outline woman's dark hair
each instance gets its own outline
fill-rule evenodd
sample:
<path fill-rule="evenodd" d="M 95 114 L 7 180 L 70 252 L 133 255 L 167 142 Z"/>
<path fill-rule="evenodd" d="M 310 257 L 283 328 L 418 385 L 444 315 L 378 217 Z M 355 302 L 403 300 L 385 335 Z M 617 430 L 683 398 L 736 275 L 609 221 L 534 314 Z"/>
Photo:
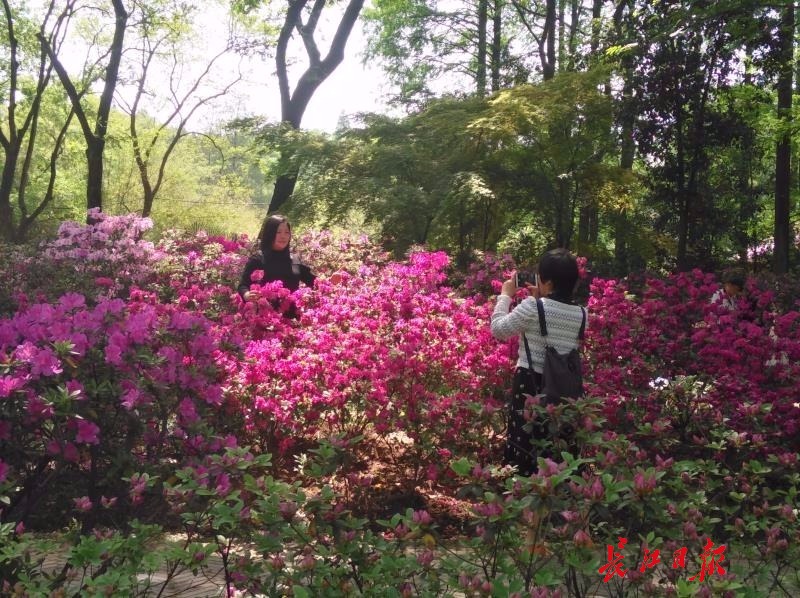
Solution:
<path fill-rule="evenodd" d="M 579 271 L 576 258 L 571 252 L 562 248 L 558 248 L 546 252 L 540 259 L 538 267 L 538 275 L 543 282 L 553 281 L 553 297 L 562 301 L 571 301 L 579 276 Z"/>
<path fill-rule="evenodd" d="M 724 271 L 722 275 L 722 282 L 733 284 L 741 290 L 744 290 L 746 281 L 746 275 L 744 270 L 740 268 L 731 268 Z"/>
<path fill-rule="evenodd" d="M 259 234 L 260 244 L 260 248 L 264 256 L 268 256 L 274 252 L 272 248 L 276 237 L 279 226 L 285 222 L 291 233 L 291 226 L 288 220 L 285 216 L 275 214 L 266 218 Z M 289 244 L 282 253 L 289 254 Z"/>

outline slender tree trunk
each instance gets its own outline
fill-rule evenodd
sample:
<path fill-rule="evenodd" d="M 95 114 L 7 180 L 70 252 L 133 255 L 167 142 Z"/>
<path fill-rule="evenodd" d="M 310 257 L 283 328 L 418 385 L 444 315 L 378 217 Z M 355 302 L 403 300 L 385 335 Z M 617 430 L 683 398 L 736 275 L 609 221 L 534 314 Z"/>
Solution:
<path fill-rule="evenodd" d="M 545 81 L 552 79 L 555 75 L 556 63 L 556 5 L 557 0 L 547 0 L 546 5 L 546 15 L 543 34 L 540 46 L 540 57 L 542 61 L 543 79 Z"/>
<path fill-rule="evenodd" d="M 486 92 L 487 74 L 488 18 L 488 0 L 478 0 L 477 49 L 476 89 L 478 97 L 484 97 Z"/>
<path fill-rule="evenodd" d="M 5 17 L 9 48 L 7 102 L 7 125 L 0 128 L 0 143 L 4 151 L 3 171 L 0 180 L 0 236 L 10 241 L 23 242 L 33 221 L 49 203 L 53 193 L 47 194 L 29 213 L 26 195 L 35 151 L 38 142 L 37 135 L 43 95 L 49 83 L 53 67 L 50 61 L 45 45 L 41 45 L 35 94 L 27 97 L 31 102 L 22 123 L 18 125 L 17 102 L 18 93 L 17 81 L 20 64 L 17 58 L 18 44 L 14 28 L 15 23 L 8 0 L 1 0 Z M 62 27 L 71 14 L 72 7 L 69 2 L 64 5 L 61 15 L 57 16 L 47 36 L 51 43 L 60 44 L 65 31 Z M 51 2 L 42 20 L 39 35 L 45 37 L 44 25 L 50 21 L 55 5 Z M 15 186 L 17 192 L 18 222 L 14 221 L 14 212 L 10 201 Z M 63 138 L 60 134 L 53 149 L 54 155 L 59 154 Z M 66 122 L 72 119 L 71 113 Z M 4 127 L 9 137 L 3 132 Z"/>
<path fill-rule="evenodd" d="M 14 20 L 8 0 L 2 0 L 8 40 L 8 95 L 4 102 L 7 111 L 8 125 L 8 136 L 0 126 L 0 144 L 4 152 L 4 159 L 2 175 L 0 179 L 0 232 L 5 240 L 12 240 L 14 235 L 13 211 L 11 205 L 11 196 L 21 145 L 21 137 L 18 133 L 16 119 L 17 80 L 19 68 L 19 61 L 17 57 L 18 43 L 15 32 Z"/>
<path fill-rule="evenodd" d="M 11 198 L 17 161 L 19 156 L 19 149 L 14 142 L 5 147 L 4 143 L 5 155 L 2 176 L 0 180 L 0 233 L 3 239 L 10 241 L 14 239 L 15 233 L 15 226 L 13 218 L 13 211 L 11 205 Z"/>
<path fill-rule="evenodd" d="M 102 211 L 103 163 L 103 156 L 112 102 L 117 83 L 123 48 L 124 36 L 126 31 L 128 15 L 121 0 L 111 0 L 115 15 L 115 25 L 108 65 L 106 69 L 103 91 L 100 98 L 97 116 L 95 121 L 94 140 L 87 139 L 87 209 L 97 208 Z"/>
<path fill-rule="evenodd" d="M 622 63 L 623 90 L 618 116 L 620 131 L 620 168 L 627 171 L 632 172 L 635 156 L 634 127 L 636 116 L 633 98 L 633 86 L 631 82 L 633 71 L 631 59 L 626 57 Z M 628 241 L 630 237 L 630 224 L 627 211 L 624 207 L 613 214 L 614 246 L 614 260 L 616 274 L 621 277 L 627 275 L 631 269 Z M 596 56 L 600 47 L 600 29 L 599 20 L 602 15 L 603 0 L 593 0 L 592 13 L 593 19 L 591 45 L 592 56 Z M 624 39 L 624 14 L 625 2 L 620 2 L 614 12 L 614 25 L 618 40 Z M 610 85 L 607 85 L 607 91 L 610 95 Z"/>
<path fill-rule="evenodd" d="M 678 271 L 686 271 L 688 262 L 687 258 L 689 221 L 691 208 L 691 198 L 687 192 L 685 170 L 686 162 L 684 136 L 684 118 L 682 106 L 676 106 L 675 136 L 677 169 L 675 196 L 678 206 L 678 214 L 679 218 L 677 231 L 678 237 L 677 253 L 676 258 Z"/>
<path fill-rule="evenodd" d="M 567 64 L 567 70 L 571 72 L 576 70 L 576 66 L 578 57 L 578 39 L 580 30 L 581 0 L 571 0 L 570 9 L 571 19 L 569 28 L 568 49 L 569 56 Z"/>
<path fill-rule="evenodd" d="M 491 91 L 496 92 L 500 90 L 500 75 L 503 51 L 502 42 L 502 15 L 504 0 L 494 0 L 492 20 L 493 25 L 492 30 L 491 59 Z"/>
<path fill-rule="evenodd" d="M 91 209 L 96 208 L 102 211 L 103 158 L 105 140 L 101 138 L 91 138 L 87 143 L 86 155 L 87 159 L 87 209 Z"/>
<path fill-rule="evenodd" d="M 567 64 L 567 47 L 566 24 L 565 18 L 566 10 L 566 0 L 558 0 L 558 6 L 557 29 L 558 33 L 557 50 L 557 69 L 559 72 L 563 72 Z"/>
<path fill-rule="evenodd" d="M 793 65 L 792 65 L 795 22 L 795 11 L 793 2 L 787 5 L 782 13 L 780 39 L 781 70 L 777 84 L 778 100 L 777 110 L 779 119 L 783 125 L 782 134 L 777 143 L 776 152 L 775 175 L 774 242 L 774 262 L 773 266 L 775 274 L 783 274 L 789 272 L 789 258 L 791 239 L 790 215 L 791 211 L 791 134 L 788 129 L 791 123 Z"/>
<path fill-rule="evenodd" d="M 74 108 L 69 113 L 54 143 L 51 151 L 49 167 L 49 179 L 47 188 L 42 199 L 30 214 L 20 220 L 16 235 L 16 238 L 21 242 L 25 241 L 30 230 L 35 221 L 52 201 L 54 197 L 58 158 L 61 152 L 66 135 L 74 115 Z"/>
<path fill-rule="evenodd" d="M 600 20 L 602 15 L 603 0 L 593 0 L 592 5 L 592 19 L 590 45 L 590 52 L 592 59 L 596 59 L 598 50 L 600 46 L 601 30 Z"/>

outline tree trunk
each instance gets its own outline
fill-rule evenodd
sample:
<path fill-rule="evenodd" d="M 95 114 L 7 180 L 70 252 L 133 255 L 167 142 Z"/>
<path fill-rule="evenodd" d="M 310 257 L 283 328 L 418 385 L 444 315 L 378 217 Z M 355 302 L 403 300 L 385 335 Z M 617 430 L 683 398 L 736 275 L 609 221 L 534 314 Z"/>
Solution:
<path fill-rule="evenodd" d="M 504 0 L 495 0 L 494 3 L 492 21 L 493 22 L 491 52 L 491 90 L 493 93 L 500 90 L 500 74 L 503 50 L 502 45 L 502 13 Z"/>
<path fill-rule="evenodd" d="M 279 37 L 276 52 L 276 62 L 281 104 L 282 121 L 295 129 L 299 128 L 304 113 L 318 86 L 343 62 L 346 43 L 363 6 L 365 0 L 350 0 L 340 21 L 326 57 L 322 60 L 314 38 L 315 28 L 320 14 L 326 4 L 325 0 L 315 0 L 308 22 L 304 25 L 301 13 L 310 0 L 291 0 Z M 288 44 L 295 29 L 300 33 L 309 61 L 309 66 L 299 79 L 293 94 L 289 88 L 287 50 Z M 296 169 L 277 177 L 267 213 L 274 213 L 289 200 L 294 190 L 298 173 Z"/>
<path fill-rule="evenodd" d="M 791 239 L 790 215 L 791 211 L 791 134 L 788 129 L 791 123 L 793 67 L 792 63 L 795 22 L 794 2 L 787 5 L 782 14 L 780 36 L 780 60 L 781 68 L 777 85 L 778 99 L 777 111 L 783 132 L 777 143 L 775 169 L 774 245 L 774 262 L 773 266 L 775 274 L 786 274 L 789 270 L 789 258 Z"/>
<path fill-rule="evenodd" d="M 555 74 L 556 63 L 556 45 L 555 41 L 556 33 L 556 0 L 547 0 L 546 5 L 546 15 L 541 42 L 539 45 L 539 51 L 543 74 L 543 80 L 547 81 L 553 78 Z"/>
<path fill-rule="evenodd" d="M 603 4 L 603 0 L 593 0 L 592 5 L 592 20 L 590 44 L 590 52 L 592 59 L 598 58 L 597 53 L 600 46 L 601 32 L 601 21 Z"/>
<path fill-rule="evenodd" d="M 15 227 L 13 219 L 13 211 L 11 205 L 11 197 L 17 161 L 19 154 L 18 148 L 14 143 L 5 148 L 5 158 L 3 167 L 2 178 L 0 181 L 0 233 L 3 239 L 11 242 L 14 238 L 15 232 Z"/>
<path fill-rule="evenodd" d="M 115 15 L 115 25 L 113 37 L 109 52 L 109 61 L 106 69 L 104 82 L 93 130 L 81 103 L 81 96 L 76 89 L 63 65 L 55 54 L 53 47 L 40 33 L 37 36 L 45 49 L 69 98 L 81 127 L 86 142 L 87 168 L 87 210 L 94 208 L 102 210 L 103 164 L 103 155 L 111 105 L 116 87 L 123 48 L 124 37 L 127 25 L 128 14 L 124 7 L 122 0 L 111 0 Z"/>
<path fill-rule="evenodd" d="M 0 237 L 10 241 L 23 242 L 32 223 L 52 198 L 52 193 L 37 204 L 29 215 L 26 196 L 37 140 L 38 123 L 41 111 L 43 93 L 48 86 L 53 66 L 48 64 L 49 57 L 44 44 L 40 49 L 40 55 L 36 89 L 22 123 L 18 127 L 17 102 L 18 92 L 17 81 L 20 64 L 17 58 L 18 43 L 14 30 L 14 20 L 8 0 L 1 0 L 5 16 L 9 49 L 7 101 L 7 123 L 5 127 L 0 126 L 0 143 L 4 151 L 3 171 L 0 180 Z M 49 40 L 63 39 L 62 28 L 72 9 L 68 2 L 63 11 L 56 19 L 49 33 Z M 15 222 L 11 199 L 16 182 L 19 222 Z M 52 2 L 41 22 L 46 23 L 50 20 L 54 6 Z M 60 134 L 53 151 L 59 153 L 64 136 Z M 44 24 L 38 34 L 44 37 Z M 3 133 L 4 127 L 8 134 L 7 138 Z M 67 125 L 72 117 L 71 113 L 67 120 Z"/>
<path fill-rule="evenodd" d="M 103 171 L 103 155 L 105 140 L 102 138 L 93 138 L 87 140 L 86 158 L 87 156 L 87 209 L 91 209 L 96 208 L 102 211 L 102 193 Z"/>
<path fill-rule="evenodd" d="M 676 116 L 675 131 L 677 180 L 674 198 L 678 204 L 678 214 L 679 218 L 677 231 L 678 239 L 676 260 L 678 271 L 686 271 L 688 264 L 688 234 L 691 205 L 691 198 L 686 187 L 685 165 L 686 163 L 684 137 L 684 120 L 681 106 L 676 106 Z"/>
<path fill-rule="evenodd" d="M 565 14 L 566 4 L 566 0 L 558 0 L 558 7 L 557 28 L 558 32 L 557 51 L 557 69 L 559 72 L 563 72 L 567 63 L 567 47 Z"/>
<path fill-rule="evenodd" d="M 486 92 L 487 72 L 487 50 L 488 12 L 488 0 L 478 0 L 477 47 L 476 90 L 478 97 L 484 97 Z"/>
<path fill-rule="evenodd" d="M 8 39 L 8 94 L 5 102 L 8 118 L 8 137 L 0 126 L 0 144 L 4 152 L 4 159 L 2 175 L 0 179 L 0 233 L 5 240 L 12 240 L 14 233 L 13 211 L 11 207 L 11 196 L 21 144 L 17 133 L 16 118 L 17 79 L 19 67 L 19 62 L 17 58 L 18 41 L 14 29 L 14 18 L 7 0 L 2 0 Z"/>
<path fill-rule="evenodd" d="M 103 155 L 112 101 L 117 83 L 123 48 L 124 37 L 127 25 L 128 15 L 121 0 L 111 0 L 115 15 L 115 25 L 108 64 L 106 70 L 103 91 L 101 95 L 96 118 L 93 139 L 87 139 L 87 209 L 97 208 L 102 211 L 103 163 Z"/>
<path fill-rule="evenodd" d="M 627 171 L 632 171 L 635 157 L 634 126 L 636 117 L 634 108 L 632 78 L 633 70 L 630 58 L 624 57 L 622 64 L 623 69 L 622 74 L 624 82 L 618 116 L 620 131 L 620 168 Z M 629 254 L 630 223 L 626 209 L 624 207 L 613 214 L 612 221 L 614 233 L 614 266 L 616 274 L 621 277 L 628 275 L 631 269 L 631 262 Z M 601 34 L 600 18 L 602 14 L 603 0 L 593 0 L 592 11 L 593 20 L 591 42 L 591 52 L 593 57 L 598 57 Z M 617 38 L 621 40 L 625 38 L 623 29 L 624 3 L 620 2 L 615 11 L 613 19 Z M 610 93 L 610 85 L 607 85 L 607 93 Z"/>
<path fill-rule="evenodd" d="M 567 63 L 567 70 L 571 72 L 576 70 L 578 55 L 578 37 L 580 30 L 581 0 L 571 0 L 570 8 L 571 18 L 568 37 L 568 49 L 569 57 Z"/>

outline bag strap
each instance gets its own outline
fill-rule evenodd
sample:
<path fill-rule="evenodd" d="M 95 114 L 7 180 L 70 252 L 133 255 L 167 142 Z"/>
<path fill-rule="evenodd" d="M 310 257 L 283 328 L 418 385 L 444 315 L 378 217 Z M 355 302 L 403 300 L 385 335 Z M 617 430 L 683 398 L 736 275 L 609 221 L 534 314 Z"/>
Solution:
<path fill-rule="evenodd" d="M 545 345 L 549 346 L 546 339 L 548 334 L 544 308 L 541 298 L 536 298 L 536 302 L 539 319 L 541 336 L 545 339 Z M 529 367 L 529 369 L 533 371 L 532 357 L 528 341 L 524 331 L 523 330 L 522 335 L 524 344 Z M 582 320 L 578 335 L 578 340 L 584 341 L 586 320 L 586 310 L 581 305 Z"/>
<path fill-rule="evenodd" d="M 538 312 L 541 336 L 546 337 L 548 334 L 543 303 L 541 298 L 536 297 L 536 303 Z"/>
<path fill-rule="evenodd" d="M 542 337 L 547 337 L 548 333 L 547 328 L 543 303 L 540 297 L 536 299 L 538 315 L 539 315 L 540 331 Z M 582 318 L 581 324 L 578 335 L 578 340 L 583 341 L 585 335 L 586 317 L 587 317 L 585 308 L 581 306 Z"/>
<path fill-rule="evenodd" d="M 539 316 L 540 328 L 541 335 L 545 340 L 545 346 L 549 346 L 546 339 L 547 335 L 547 330 L 544 313 L 543 304 L 540 298 L 536 298 L 536 303 Z M 530 371 L 533 371 L 532 358 L 528 341 L 524 331 L 522 332 L 527 357 Z"/>
<path fill-rule="evenodd" d="M 532 358 L 530 349 L 528 341 L 525 333 L 523 330 L 522 335 L 523 339 L 527 357 L 529 369 L 533 372 L 534 370 L 532 362 Z"/>

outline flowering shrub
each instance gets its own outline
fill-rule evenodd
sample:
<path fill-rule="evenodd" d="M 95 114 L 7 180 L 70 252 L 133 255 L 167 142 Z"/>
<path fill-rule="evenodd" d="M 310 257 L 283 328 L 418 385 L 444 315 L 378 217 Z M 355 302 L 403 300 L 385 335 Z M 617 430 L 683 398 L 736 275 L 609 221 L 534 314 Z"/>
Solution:
<path fill-rule="evenodd" d="M 363 265 L 356 275 L 345 274 L 340 285 L 319 279 L 317 292 L 299 291 L 300 326 L 275 316 L 270 301 L 276 291 L 267 289 L 259 301 L 246 304 L 237 328 L 244 337 L 248 330 L 268 331 L 261 339 L 246 346 L 246 359 L 231 385 L 247 413 L 248 443 L 260 444 L 279 457 L 298 443 L 311 441 L 320 434 L 335 434 L 350 438 L 370 431 L 381 438 L 400 433 L 408 440 L 404 453 L 414 470 L 413 476 L 402 475 L 412 487 L 421 479 L 437 479 L 442 471 L 439 449 L 480 453 L 487 449 L 484 436 L 501 404 L 498 393 L 507 379 L 507 348 L 492 341 L 487 325 L 490 306 L 459 297 L 442 285 L 449 258 L 441 253 L 412 254 L 408 264 L 391 264 L 385 268 Z"/>
<path fill-rule="evenodd" d="M 56 300 L 60 295 L 77 289 L 91 302 L 104 298 L 125 297 L 133 286 L 146 286 L 153 276 L 153 266 L 165 256 L 152 242 L 144 239 L 144 235 L 152 226 L 152 220 L 134 215 L 110 216 L 95 209 L 89 211 L 90 225 L 69 221 L 62 223 L 54 240 L 45 242 L 27 255 L 17 248 L 10 259 L 0 266 L 11 296 L 0 302 L 23 308 L 30 303 Z"/>
<path fill-rule="evenodd" d="M 379 267 L 388 264 L 390 260 L 390 254 L 375 244 L 365 235 L 343 235 L 337 236 L 329 231 L 310 231 L 301 234 L 293 240 L 294 249 L 303 262 L 307 264 L 317 273 L 326 275 L 341 269 L 355 275 L 364 266 Z"/>
<path fill-rule="evenodd" d="M 734 312 L 710 299 L 719 286 L 711 275 L 695 271 L 664 279 L 646 280 L 640 296 L 631 295 L 624 281 L 594 280 L 590 305 L 592 320 L 588 335 L 591 395 L 608 397 L 607 413 L 617 425 L 636 425 L 641 417 L 651 425 L 654 438 L 662 437 L 668 429 L 677 433 L 675 440 L 702 446 L 709 441 L 705 431 L 710 420 L 727 423 L 759 454 L 780 448 L 796 451 L 800 416 L 796 387 L 800 374 L 797 358 L 800 354 L 800 313 L 792 311 L 781 314 L 773 309 L 773 293 L 758 288 L 752 280 Z"/>
<path fill-rule="evenodd" d="M 2 517 L 28 521 L 47 504 L 51 523 L 73 508 L 90 526 L 101 511 L 119 500 L 118 509 L 140 503 L 142 497 L 132 482 L 129 486 L 121 480 L 135 469 L 150 467 L 156 472 L 168 463 L 217 446 L 214 424 L 224 416 L 223 382 L 229 356 L 218 349 L 220 338 L 206 318 L 175 305 L 159 304 L 151 294 L 134 291 L 127 303 L 120 299 L 102 300 L 95 306 L 88 306 L 82 294 L 66 294 L 55 304 L 35 304 L 0 322 L 0 435 L 5 475 L 14 481 L 10 502 Z"/>
<path fill-rule="evenodd" d="M 479 297 L 487 297 L 498 294 L 502 283 L 517 266 L 509 255 L 505 254 L 499 256 L 489 252 L 477 254 L 477 259 L 470 264 L 463 283 L 463 291 Z"/>
<path fill-rule="evenodd" d="M 38 280 L 0 323 L 0 569 L 1 595 L 45 595 L 65 587 L 90 593 L 137 595 L 152 590 L 157 571 L 202 573 L 213 556 L 221 561 L 228 595 L 394 595 L 399 596 L 723 595 L 796 590 L 799 531 L 796 507 L 800 313 L 776 307 L 772 294 L 752 285 L 735 312 L 709 301 L 719 285 L 711 275 L 693 271 L 665 279 L 593 280 L 585 365 L 588 398 L 546 408 L 551 421 L 577 429 L 578 447 L 554 446 L 558 461 L 542 460 L 538 474 L 523 479 L 498 466 L 502 410 L 511 370 L 511 347 L 492 340 L 488 324 L 493 302 L 487 297 L 514 264 L 489 256 L 457 290 L 445 253 L 418 250 L 396 263 L 367 241 L 314 233 L 296 238 L 296 248 L 318 276 L 316 288 L 290 293 L 277 282 L 258 288 L 257 299 L 244 303 L 235 291 L 250 241 L 171 233 L 152 247 L 141 240 L 142 222 L 99 217 L 92 226 L 67 225 L 63 242 L 47 253 L 55 275 Z M 45 525 L 70 524 L 69 565 L 56 576 L 29 554 L 43 554 L 53 547 L 27 530 Z M 702 583 L 689 582 L 708 539 L 727 546 L 726 574 Z M 434 492 L 460 514 L 458 538 L 445 533 L 423 492 Z M 599 573 L 607 551 L 623 538 L 628 575 L 605 582 Z M 376 516 L 376 504 L 388 487 L 419 501 Z M 153 547 L 162 530 L 154 521 L 181 525 L 184 542 Z M 686 546 L 687 572 L 670 568 L 671 554 Z M 103 233 L 136 265 L 125 270 L 122 254 L 102 246 Z M 281 315 L 290 301 L 297 305 L 297 320 Z M 662 551 L 661 563 L 643 560 L 655 547 Z"/>

